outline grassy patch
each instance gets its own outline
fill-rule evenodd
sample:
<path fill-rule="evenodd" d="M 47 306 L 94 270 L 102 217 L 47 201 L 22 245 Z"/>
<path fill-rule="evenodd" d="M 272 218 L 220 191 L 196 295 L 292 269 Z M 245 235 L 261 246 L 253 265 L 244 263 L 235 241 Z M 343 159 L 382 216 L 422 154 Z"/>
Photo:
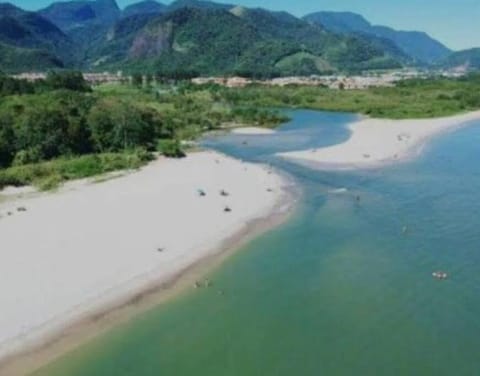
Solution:
<path fill-rule="evenodd" d="M 306 108 L 320 110 L 351 112 L 363 114 L 378 118 L 404 119 L 413 118 L 430 118 L 447 116 L 469 111 L 480 109 L 480 76 L 474 76 L 462 79 L 440 79 L 404 81 L 396 87 L 386 88 L 373 88 L 366 90 L 360 90 L 342 91 L 319 87 L 287 86 L 282 88 L 276 87 L 252 86 L 241 89 L 224 89 L 222 96 L 239 105 L 254 107 L 271 107 Z"/>
<path fill-rule="evenodd" d="M 132 151 L 123 153 L 112 153 L 93 155 L 87 155 L 79 157 L 69 158 L 63 158 L 41 163 L 11 167 L 0 171 L 0 189 L 6 186 L 20 186 L 33 185 L 42 190 L 51 190 L 56 188 L 65 181 L 95 176 L 118 170 L 137 169 L 144 165 L 153 158 L 151 154 L 141 151 Z"/>
<path fill-rule="evenodd" d="M 332 72 L 336 70 L 325 60 L 308 52 L 297 52 L 297 53 L 287 56 L 282 59 L 276 63 L 275 67 L 287 72 L 291 71 L 293 75 L 295 71 L 299 69 L 304 61 L 311 61 L 314 66 L 318 72 Z"/>

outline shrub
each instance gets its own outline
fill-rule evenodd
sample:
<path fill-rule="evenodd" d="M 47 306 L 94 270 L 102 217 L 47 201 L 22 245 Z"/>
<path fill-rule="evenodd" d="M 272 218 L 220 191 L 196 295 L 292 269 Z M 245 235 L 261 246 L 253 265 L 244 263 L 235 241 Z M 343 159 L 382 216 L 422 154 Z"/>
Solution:
<path fill-rule="evenodd" d="M 158 149 L 162 154 L 163 155 L 170 158 L 182 158 L 186 156 L 185 152 L 182 150 L 180 142 L 177 140 L 163 140 L 159 141 Z"/>
<path fill-rule="evenodd" d="M 144 149 L 135 150 L 123 153 L 112 153 L 93 155 L 88 155 L 72 158 L 62 158 L 46 162 L 11 167 L 6 169 L 0 170 L 0 189 L 6 186 L 17 186 L 34 185 L 38 187 L 42 190 L 54 189 L 64 181 L 90 177 L 101 174 L 119 170 L 132 169 L 136 169 L 141 167 L 153 159 L 153 155 Z"/>

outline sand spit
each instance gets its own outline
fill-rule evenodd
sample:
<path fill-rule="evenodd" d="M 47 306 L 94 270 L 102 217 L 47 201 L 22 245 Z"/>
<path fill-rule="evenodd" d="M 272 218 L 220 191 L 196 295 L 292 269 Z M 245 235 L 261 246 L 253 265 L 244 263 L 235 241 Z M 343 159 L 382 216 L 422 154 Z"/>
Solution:
<path fill-rule="evenodd" d="M 297 151 L 278 154 L 282 157 L 301 164 L 306 164 L 314 168 L 329 170 L 346 170 L 378 167 L 399 161 L 408 159 L 420 153 L 424 145 L 432 138 L 438 135 L 455 129 L 476 120 L 480 120 L 480 111 L 451 117 L 415 120 L 403 120 L 363 119 L 357 122 L 350 124 L 351 136 L 346 142 L 329 147 L 312 150 Z"/>

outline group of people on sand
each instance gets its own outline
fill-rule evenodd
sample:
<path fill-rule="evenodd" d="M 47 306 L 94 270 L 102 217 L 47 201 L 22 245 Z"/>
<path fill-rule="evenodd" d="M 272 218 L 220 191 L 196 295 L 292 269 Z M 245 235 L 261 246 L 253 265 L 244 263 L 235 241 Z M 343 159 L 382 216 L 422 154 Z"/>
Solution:
<path fill-rule="evenodd" d="M 220 192 L 220 195 L 223 197 L 227 197 L 231 195 L 226 191 L 227 190 L 222 189 Z M 205 191 L 199 188 L 198 193 L 200 197 L 204 197 L 207 195 Z M 225 212 L 232 212 L 232 210 L 229 206 L 225 206 L 224 211 Z"/>

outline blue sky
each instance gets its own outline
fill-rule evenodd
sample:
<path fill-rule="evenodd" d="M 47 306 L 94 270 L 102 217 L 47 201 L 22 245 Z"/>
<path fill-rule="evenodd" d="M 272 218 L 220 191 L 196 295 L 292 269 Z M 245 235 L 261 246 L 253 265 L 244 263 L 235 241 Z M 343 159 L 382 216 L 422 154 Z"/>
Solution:
<path fill-rule="evenodd" d="M 319 10 L 352 11 L 362 14 L 374 24 L 381 24 L 400 29 L 425 31 L 445 44 L 452 49 L 462 49 L 474 47 L 480 47 L 480 0 L 320 0 L 316 1 L 308 0 L 243 0 L 229 1 L 225 1 L 252 7 L 262 7 L 277 10 L 286 10 L 298 16 Z M 10 0 L 13 4 L 29 9 L 37 9 L 49 4 L 52 0 Z M 123 7 L 139 0 L 116 0 Z"/>

